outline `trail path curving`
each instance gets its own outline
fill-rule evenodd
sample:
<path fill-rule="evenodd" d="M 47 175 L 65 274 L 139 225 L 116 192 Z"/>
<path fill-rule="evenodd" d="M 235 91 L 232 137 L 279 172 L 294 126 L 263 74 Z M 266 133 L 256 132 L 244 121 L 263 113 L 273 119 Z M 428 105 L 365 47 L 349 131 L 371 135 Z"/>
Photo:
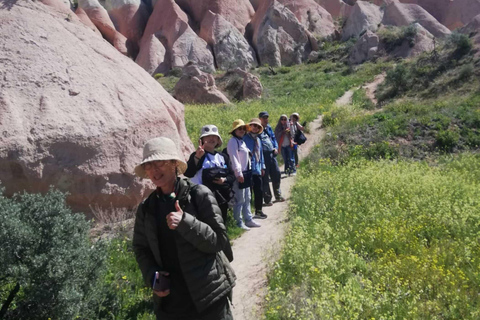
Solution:
<path fill-rule="evenodd" d="M 258 221 L 263 225 L 259 228 L 253 228 L 233 241 L 234 260 L 232 264 L 237 276 L 237 283 L 233 293 L 233 315 L 235 320 L 256 320 L 262 318 L 264 304 L 267 291 L 267 274 L 278 259 L 285 234 L 288 228 L 287 212 L 291 186 L 293 186 L 295 177 L 286 177 L 282 174 L 281 188 L 282 194 L 288 201 L 281 203 L 275 203 L 272 207 L 263 207 L 263 212 L 268 215 L 267 219 Z M 322 116 L 309 123 L 309 133 L 306 133 L 307 139 L 306 143 L 299 148 L 299 158 L 302 159 L 308 155 L 313 147 L 318 144 L 324 137 L 326 132 L 322 127 Z M 383 82 L 384 76 L 378 75 L 373 82 L 365 85 L 368 95 L 371 99 L 379 83 Z M 354 89 L 348 91 L 335 102 L 339 106 L 351 104 Z"/>

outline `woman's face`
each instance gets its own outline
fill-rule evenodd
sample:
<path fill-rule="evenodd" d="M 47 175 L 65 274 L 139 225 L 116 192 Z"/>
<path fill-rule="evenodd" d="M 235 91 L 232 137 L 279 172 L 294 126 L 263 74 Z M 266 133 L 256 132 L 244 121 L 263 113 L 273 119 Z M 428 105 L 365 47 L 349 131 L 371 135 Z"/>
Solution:
<path fill-rule="evenodd" d="M 286 117 L 282 117 L 281 116 L 280 121 L 283 126 L 286 126 L 287 124 L 287 118 Z"/>
<path fill-rule="evenodd" d="M 260 132 L 261 128 L 259 125 L 255 124 L 251 124 L 250 127 L 250 131 L 254 134 L 258 134 Z"/>
<path fill-rule="evenodd" d="M 176 178 L 176 160 L 159 160 L 155 161 L 148 162 L 143 165 L 146 173 L 149 178 L 157 187 L 161 188 L 162 192 L 167 193 L 171 192 L 175 182 Z"/>
<path fill-rule="evenodd" d="M 205 150 L 211 152 L 213 152 L 216 147 L 220 142 L 220 139 L 215 135 L 209 135 L 211 136 L 206 136 L 202 138 L 203 148 Z"/>
<path fill-rule="evenodd" d="M 235 135 L 241 138 L 245 135 L 246 130 L 246 126 L 242 126 L 238 128 L 235 131 Z"/>

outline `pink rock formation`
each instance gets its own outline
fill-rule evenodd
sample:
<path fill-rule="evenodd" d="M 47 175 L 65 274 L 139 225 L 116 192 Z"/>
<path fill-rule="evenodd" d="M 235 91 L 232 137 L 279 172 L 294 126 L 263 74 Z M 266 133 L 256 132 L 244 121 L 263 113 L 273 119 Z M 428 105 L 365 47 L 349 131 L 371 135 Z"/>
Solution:
<path fill-rule="evenodd" d="M 480 47 L 480 14 L 476 16 L 469 22 L 469 23 L 459 30 L 459 32 L 470 36 L 473 37 L 473 41 L 474 45 L 477 49 Z M 479 54 L 480 53 L 475 54 L 478 56 Z"/>
<path fill-rule="evenodd" d="M 191 61 L 198 65 L 203 71 L 212 72 L 215 70 L 213 56 L 206 42 L 198 36 L 190 27 L 188 23 L 188 17 L 173 0 L 158 0 L 148 22 L 143 36 L 140 43 L 140 51 L 137 57 L 136 62 L 151 74 L 158 73 L 166 73 L 172 68 L 181 68 Z"/>
<path fill-rule="evenodd" d="M 425 52 L 431 52 L 434 48 L 433 35 L 418 23 L 414 23 L 413 25 L 417 30 L 413 43 L 413 47 L 408 40 L 404 40 L 402 44 L 389 54 L 396 57 L 401 57 L 406 58 L 413 57 L 421 54 Z"/>
<path fill-rule="evenodd" d="M 403 3 L 411 3 L 419 5 L 433 16 L 441 23 L 451 30 L 462 27 L 470 22 L 476 15 L 480 14 L 480 0 L 399 0 Z"/>
<path fill-rule="evenodd" d="M 70 193 L 66 200 L 76 210 L 90 213 L 90 207 L 135 207 L 153 185 L 134 177 L 133 168 L 142 159 L 142 147 L 145 141 L 153 137 L 164 135 L 176 141 L 180 153 L 187 157 L 193 149 L 184 125 L 184 106 L 171 97 L 161 86 L 130 59 L 122 55 L 100 37 L 92 36 L 92 32 L 82 25 L 67 21 L 64 16 L 37 2 L 25 1 L 16 3 L 12 0 L 10 10 L 0 10 L 0 37 L 2 41 L 2 58 L 0 62 L 0 133 L 0 180 L 8 195 L 25 190 L 29 192 L 46 192 L 51 186 Z"/>
<path fill-rule="evenodd" d="M 424 9 L 418 5 L 414 4 L 406 4 L 395 2 L 393 2 L 386 6 L 382 23 L 385 25 L 404 26 L 417 22 L 436 37 L 443 37 L 450 34 L 450 30 L 440 23 L 430 14 Z"/>
<path fill-rule="evenodd" d="M 250 73 L 246 73 L 243 80 L 243 96 L 244 100 L 256 99 L 260 99 L 262 95 L 263 89 L 263 87 L 258 77 Z"/>
<path fill-rule="evenodd" d="M 332 37 L 336 31 L 332 17 L 329 12 L 313 0 L 279 0 L 284 6 L 292 11 L 300 23 L 314 36 L 318 38 Z"/>
<path fill-rule="evenodd" d="M 95 26 L 86 13 L 83 9 L 79 8 L 77 8 L 75 12 L 75 13 L 82 23 L 85 25 L 97 34 L 101 36 L 101 34 L 97 27 Z"/>
<path fill-rule="evenodd" d="M 69 2 L 67 0 L 67 2 L 60 0 L 41 0 L 42 3 L 53 8 L 57 11 L 64 14 L 66 19 L 72 19 L 72 10 Z"/>
<path fill-rule="evenodd" d="M 127 40 L 125 36 L 124 36 L 116 30 L 107 12 L 100 4 L 97 0 L 78 0 L 78 6 L 85 11 L 89 18 L 102 34 L 104 38 L 108 41 L 120 52 L 125 55 L 128 55 L 127 44 Z"/>
<path fill-rule="evenodd" d="M 343 29 L 342 39 L 346 40 L 353 36 L 357 37 L 363 32 L 369 30 L 374 32 L 377 30 L 380 23 L 382 21 L 383 13 L 377 5 L 364 1 L 357 1 L 354 6 L 349 16 Z"/>
<path fill-rule="evenodd" d="M 139 43 L 142 36 L 150 14 L 149 13 L 146 5 L 140 0 L 106 0 L 106 7 L 109 15 L 117 31 L 118 31 L 127 38 L 127 48 L 130 56 L 135 59 L 139 50 Z"/>
<path fill-rule="evenodd" d="M 344 1 L 340 0 L 316 0 L 314 1 L 323 7 L 326 11 L 330 13 L 333 18 L 346 17 L 348 17 L 351 11 L 352 6 L 348 5 Z"/>
<path fill-rule="evenodd" d="M 352 64 L 358 64 L 363 62 L 367 60 L 370 60 L 374 58 L 378 50 L 379 42 L 379 38 L 376 34 L 369 30 L 358 39 L 349 56 L 349 62 Z"/>
<path fill-rule="evenodd" d="M 247 70 L 258 65 L 255 52 L 241 33 L 231 24 L 220 15 L 209 11 L 205 16 L 202 22 L 199 36 L 207 42 L 213 49 L 216 63 L 218 68 L 224 70 L 234 69 L 238 67 Z"/>
<path fill-rule="evenodd" d="M 222 15 L 227 21 L 233 25 L 243 34 L 246 26 L 249 23 L 255 12 L 249 0 L 204 0 L 200 1 L 196 0 L 177 0 L 176 2 L 186 13 L 190 15 L 195 23 L 199 26 L 207 13 L 211 11 L 214 13 Z"/>
<path fill-rule="evenodd" d="M 273 66 L 300 64 L 307 57 L 311 50 L 311 45 L 308 32 L 302 25 L 291 11 L 276 0 L 265 0 L 260 5 L 251 22 L 252 43 L 259 57 L 261 65 L 266 64 Z"/>
<path fill-rule="evenodd" d="M 217 88 L 215 84 L 215 80 L 212 75 L 201 71 L 195 64 L 187 64 L 182 71 L 182 76 L 174 87 L 174 97 L 178 100 L 184 103 L 201 104 L 226 104 L 230 103 L 227 97 L 221 92 Z"/>

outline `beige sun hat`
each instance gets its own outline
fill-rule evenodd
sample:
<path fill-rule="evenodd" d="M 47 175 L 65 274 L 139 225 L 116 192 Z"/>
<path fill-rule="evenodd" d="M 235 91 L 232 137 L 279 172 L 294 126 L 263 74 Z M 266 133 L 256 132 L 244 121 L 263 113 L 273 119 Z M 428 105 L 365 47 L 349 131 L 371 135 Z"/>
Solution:
<path fill-rule="evenodd" d="M 221 146 L 223 143 L 223 141 L 218 131 L 218 128 L 214 125 L 206 125 L 201 128 L 201 134 L 199 138 L 200 139 L 202 139 L 204 137 L 214 135 L 212 136 L 216 136 L 219 138 L 220 142 L 215 148 L 221 147 Z"/>
<path fill-rule="evenodd" d="M 158 137 L 148 140 L 145 144 L 143 150 L 143 159 L 141 163 L 135 167 L 135 174 L 142 178 L 148 178 L 144 169 L 143 164 L 153 161 L 162 160 L 176 160 L 177 170 L 178 168 L 178 174 L 182 174 L 186 171 L 187 167 L 186 162 L 179 157 L 177 152 L 177 148 L 174 142 L 170 139 L 166 137 Z"/>
<path fill-rule="evenodd" d="M 297 112 L 293 113 L 292 113 L 290 117 L 291 119 L 294 115 L 297 119 L 298 121 L 300 118 L 299 113 L 295 113 Z"/>
<path fill-rule="evenodd" d="M 245 126 L 248 132 L 249 126 L 247 124 L 246 125 L 242 119 L 236 119 L 232 124 L 232 129 L 229 133 L 231 134 L 237 129 L 240 127 Z"/>
<path fill-rule="evenodd" d="M 252 118 L 248 124 L 250 126 L 254 124 L 258 125 L 261 128 L 258 134 L 261 134 L 263 131 L 263 125 L 261 124 L 261 120 L 258 118 Z"/>

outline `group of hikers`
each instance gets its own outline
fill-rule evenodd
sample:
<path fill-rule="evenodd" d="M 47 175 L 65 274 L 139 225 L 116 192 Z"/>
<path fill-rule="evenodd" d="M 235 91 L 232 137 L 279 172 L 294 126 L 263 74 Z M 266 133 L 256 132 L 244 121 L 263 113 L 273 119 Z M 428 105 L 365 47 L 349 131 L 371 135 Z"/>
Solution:
<path fill-rule="evenodd" d="M 139 206 L 136 215 L 133 240 L 134 253 L 146 284 L 153 289 L 154 309 L 157 319 L 233 319 L 230 307 L 232 289 L 235 284 L 235 274 L 229 263 L 233 260 L 233 253 L 227 235 L 225 223 L 229 204 L 233 209 L 233 215 L 237 226 L 245 230 L 262 226 L 255 220 L 268 218 L 261 208 L 285 201 L 280 189 L 281 174 L 276 157 L 280 151 L 285 164 L 285 175 L 295 175 L 298 161 L 298 149 L 294 137 L 305 128 L 298 123 L 300 117 L 298 113 L 293 113 L 288 120 L 287 115 L 281 115 L 274 131 L 269 124 L 269 114 L 265 110 L 247 123 L 240 119 L 233 121 L 227 146 L 221 152 L 215 151 L 224 144 L 216 126 L 212 124 L 204 125 L 201 129 L 198 146 L 186 163 L 178 154 L 174 142 L 165 136 L 148 140 L 143 149 L 143 160 L 134 168 L 137 176 L 150 179 L 157 187 Z M 255 214 L 251 212 L 250 205 L 252 190 L 254 198 Z M 273 190 L 273 195 L 269 185 L 271 179 Z M 181 173 L 188 178 L 180 178 Z"/>

